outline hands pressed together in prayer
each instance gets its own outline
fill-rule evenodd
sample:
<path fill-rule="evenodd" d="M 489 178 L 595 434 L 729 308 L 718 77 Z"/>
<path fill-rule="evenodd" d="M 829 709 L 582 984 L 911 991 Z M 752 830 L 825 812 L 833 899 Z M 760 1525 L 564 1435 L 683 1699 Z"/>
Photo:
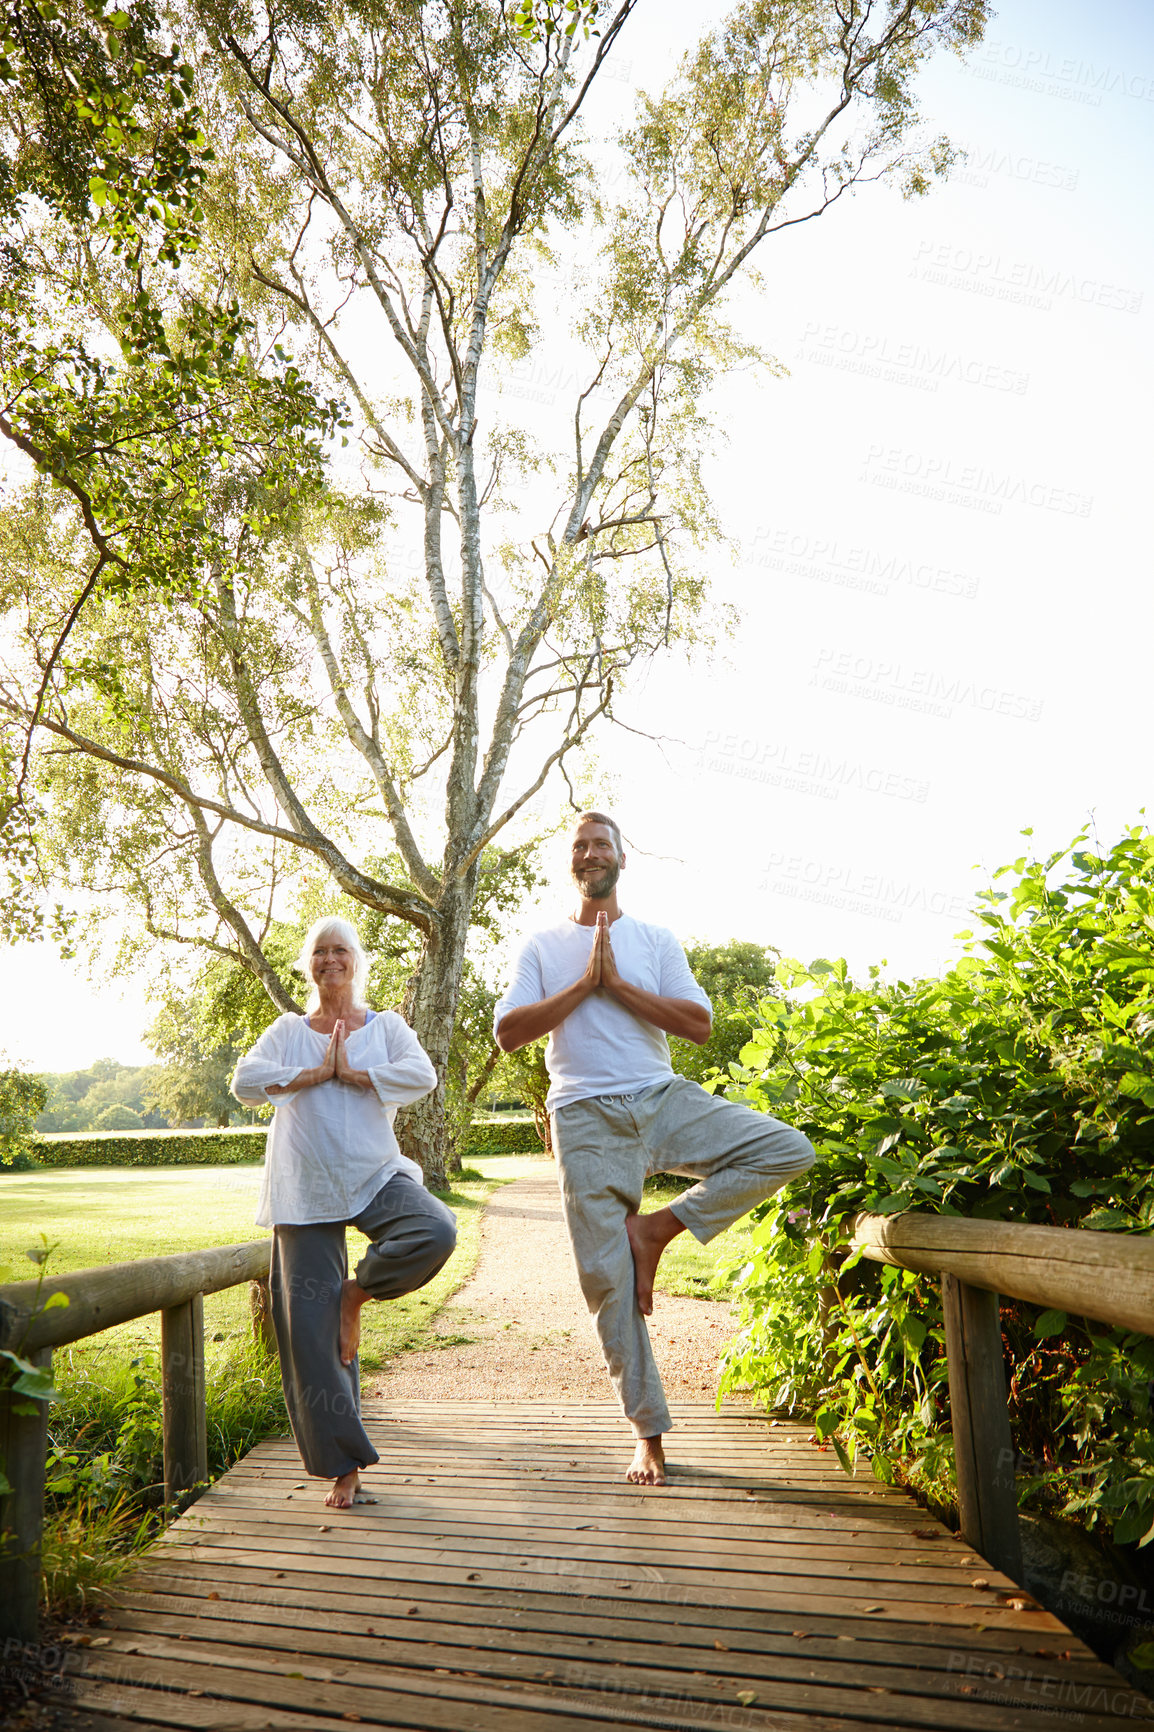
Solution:
<path fill-rule="evenodd" d="M 332 1080 L 362 1089 L 372 1086 L 368 1071 L 354 1068 L 349 1061 L 345 1045 L 347 1030 L 343 1020 L 337 1019 L 324 1055 L 318 1065 L 302 1070 L 287 1084 L 270 1086 L 267 1091 L 271 1095 L 291 1093 Z"/>
<path fill-rule="evenodd" d="M 594 930 L 594 938 L 583 979 L 592 988 L 600 987 L 617 997 L 617 990 L 623 983 L 616 964 L 612 944 L 609 922 L 605 912 L 599 912 Z"/>

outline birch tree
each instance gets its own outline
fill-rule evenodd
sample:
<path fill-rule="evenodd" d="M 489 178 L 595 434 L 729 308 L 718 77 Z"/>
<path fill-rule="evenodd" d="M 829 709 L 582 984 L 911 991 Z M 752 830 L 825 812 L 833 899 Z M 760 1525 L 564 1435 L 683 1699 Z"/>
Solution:
<path fill-rule="evenodd" d="M 704 553 L 717 534 L 700 468 L 714 435 L 703 408 L 726 369 L 760 354 L 730 323 L 727 293 L 793 225 L 818 218 L 869 180 L 920 193 L 950 165 L 949 145 L 926 135 L 915 87 L 929 57 L 972 47 L 985 27 L 985 0 L 749 0 L 685 57 L 664 92 L 636 97 L 612 138 L 591 138 L 584 113 L 628 31 L 636 55 L 662 18 L 637 0 L 577 8 L 542 0 L 514 11 L 486 0 L 314 5 L 202 1 L 174 13 L 207 146 L 197 169 L 196 246 L 174 259 L 116 244 L 107 205 L 65 213 L 17 200 L 7 227 L 41 262 L 53 315 L 103 357 L 86 373 L 68 344 L 35 342 L 7 304 L 3 428 L 40 472 L 9 492 L 0 532 L 12 631 L 2 699 L 14 766 L 25 748 L 41 805 L 39 870 L 127 901 L 148 938 L 240 962 L 280 1011 L 298 1008 L 297 990 L 267 937 L 302 874 L 414 929 L 422 948 L 404 1008 L 444 1079 L 471 922 L 530 828 L 537 800 L 564 780 L 635 666 L 708 630 Z M 227 330 L 230 364 L 148 417 L 215 319 Z M 408 1116 L 404 1140 L 435 1180 L 444 1173 L 443 1084 Z M 94 501 L 117 499 L 114 583 L 88 565 Z M 548 415 L 518 415 L 517 383 L 542 365 L 565 382 Z M 134 435 L 118 437 L 106 410 L 118 404 Z M 15 161 L 37 144 L 8 126 Z M 154 324 L 127 318 L 143 294 Z M 182 511 L 175 537 L 163 501 Z"/>

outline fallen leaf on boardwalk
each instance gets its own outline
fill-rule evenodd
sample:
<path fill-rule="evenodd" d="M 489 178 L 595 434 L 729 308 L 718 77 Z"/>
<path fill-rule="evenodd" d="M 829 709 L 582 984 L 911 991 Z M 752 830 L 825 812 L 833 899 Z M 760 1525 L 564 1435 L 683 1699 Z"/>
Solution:
<path fill-rule="evenodd" d="M 925 1540 L 939 1540 L 942 1536 L 938 1530 L 934 1529 L 914 1528 L 911 1532 L 912 1536 Z"/>
<path fill-rule="evenodd" d="M 91 1638 L 87 1645 L 93 1647 L 100 1647 L 110 1645 L 111 1638 L 106 1636 Z"/>
<path fill-rule="evenodd" d="M 1033 1600 L 1027 1598 L 1009 1597 L 1005 1602 L 1008 1608 L 1018 1611 L 1037 1611 L 1041 1609 Z"/>
<path fill-rule="evenodd" d="M 362 1717 L 352 1711 L 343 1713 L 341 1717 L 343 1721 L 361 1723 Z"/>
<path fill-rule="evenodd" d="M 210 1600 L 215 1600 L 219 1601 L 221 1597 L 218 1591 L 212 1591 L 206 1596 Z"/>
<path fill-rule="evenodd" d="M 282 1571 L 277 1571 L 275 1575 L 274 1579 L 283 1579 L 286 1572 Z"/>
<path fill-rule="evenodd" d="M 723 1652 L 728 1652 L 730 1651 L 726 1644 L 725 1644 L 719 1640 L 715 1640 L 714 1645 L 715 1650 Z"/>
<path fill-rule="evenodd" d="M 810 1632 L 802 1630 L 796 1630 L 790 1633 L 797 1639 L 808 1639 Z"/>
<path fill-rule="evenodd" d="M 330 1525 L 326 1524 L 323 1524 L 318 1527 L 317 1531 L 322 1533 L 331 1531 Z"/>
<path fill-rule="evenodd" d="M 972 1580 L 971 1586 L 976 1589 L 988 1589 L 990 1585 L 989 1579 L 980 1577 Z"/>
<path fill-rule="evenodd" d="M 294 1484 L 293 1489 L 306 1489 L 306 1482 L 300 1482 Z"/>
<path fill-rule="evenodd" d="M 888 1688 L 883 1686 L 866 1686 L 868 1692 L 882 1694 L 889 1693 Z"/>
<path fill-rule="evenodd" d="M 879 1604 L 864 1606 L 863 1611 L 866 1613 L 878 1613 L 884 1611 L 884 1606 Z"/>
<path fill-rule="evenodd" d="M 190 1697 L 201 1697 L 204 1693 L 198 1689 L 190 1689 L 184 1693 Z"/>
<path fill-rule="evenodd" d="M 757 1692 L 750 1690 L 736 1692 L 736 1698 L 742 1705 L 747 1707 L 752 1705 L 757 1699 Z"/>
<path fill-rule="evenodd" d="M 481 1579 L 479 1573 L 474 1572 L 468 1574 L 467 1579 L 469 1581 L 477 1581 Z"/>

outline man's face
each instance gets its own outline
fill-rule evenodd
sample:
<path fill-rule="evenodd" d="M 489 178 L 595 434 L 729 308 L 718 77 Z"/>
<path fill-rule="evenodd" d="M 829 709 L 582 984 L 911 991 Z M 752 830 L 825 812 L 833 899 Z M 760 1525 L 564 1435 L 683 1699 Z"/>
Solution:
<path fill-rule="evenodd" d="M 581 823 L 574 832 L 571 849 L 571 874 L 583 898 L 587 900 L 603 900 L 609 897 L 617 882 L 624 860 L 624 855 L 618 856 L 612 831 L 605 825 L 589 821 Z"/>

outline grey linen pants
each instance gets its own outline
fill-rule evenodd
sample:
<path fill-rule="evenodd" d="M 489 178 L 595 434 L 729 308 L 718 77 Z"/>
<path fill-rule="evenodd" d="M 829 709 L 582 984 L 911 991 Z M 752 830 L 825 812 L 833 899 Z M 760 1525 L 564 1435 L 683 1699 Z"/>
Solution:
<path fill-rule="evenodd" d="M 335 1478 L 380 1460 L 360 1421 L 359 1361 L 343 1366 L 338 1353 L 342 1281 L 347 1278 L 346 1221 L 275 1227 L 270 1274 L 272 1309 L 288 1416 L 307 1474 Z M 456 1221 L 451 1211 L 407 1174 L 394 1174 L 351 1223 L 371 1241 L 355 1272 L 356 1281 L 376 1300 L 394 1299 L 423 1286 L 442 1268 L 456 1245 Z"/>
<path fill-rule="evenodd" d="M 596 1327 L 606 1365 L 624 1411 L 638 1437 L 653 1437 L 670 1429 L 671 1420 L 643 1316 L 636 1303 L 633 1263 L 625 1223 L 626 1216 L 639 1210 L 644 1180 L 652 1172 L 683 1174 L 700 1180 L 671 1205 L 674 1214 L 703 1244 L 813 1164 L 814 1150 L 805 1135 L 766 1115 L 712 1096 L 688 1079 L 677 1077 L 641 1093 L 594 1097 L 563 1106 L 552 1115 L 553 1137 L 565 1216 L 581 1287 Z"/>

